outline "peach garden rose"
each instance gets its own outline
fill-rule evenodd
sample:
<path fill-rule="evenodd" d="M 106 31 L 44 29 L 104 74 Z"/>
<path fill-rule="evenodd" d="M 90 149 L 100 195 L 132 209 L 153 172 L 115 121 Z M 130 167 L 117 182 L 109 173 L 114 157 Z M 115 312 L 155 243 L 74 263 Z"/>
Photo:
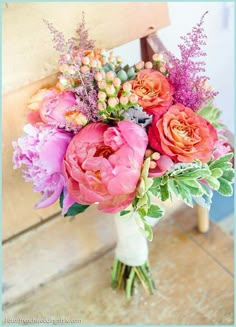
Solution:
<path fill-rule="evenodd" d="M 149 141 L 152 148 L 163 154 L 167 155 L 176 162 L 192 162 L 197 159 L 205 163 L 210 160 L 217 138 L 217 134 L 215 128 L 207 121 L 199 115 L 193 112 L 193 110 L 180 104 L 177 104 L 170 107 L 170 109 L 163 115 L 161 119 L 154 117 L 152 125 L 149 129 Z"/>
<path fill-rule="evenodd" d="M 138 102 L 140 106 L 142 106 L 145 111 L 150 114 L 154 114 L 160 116 L 166 112 L 171 105 L 173 101 L 172 97 L 173 91 L 172 87 L 165 76 L 159 72 L 155 70 L 151 69 L 142 69 L 137 75 L 136 79 L 130 82 L 132 85 L 132 92 L 138 96 Z"/>

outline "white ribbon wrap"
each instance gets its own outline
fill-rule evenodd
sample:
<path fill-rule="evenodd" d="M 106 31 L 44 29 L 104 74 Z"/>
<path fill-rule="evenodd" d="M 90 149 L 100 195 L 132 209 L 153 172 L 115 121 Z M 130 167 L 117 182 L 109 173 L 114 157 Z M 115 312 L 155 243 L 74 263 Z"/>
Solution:
<path fill-rule="evenodd" d="M 118 239 L 117 237 L 117 244 L 115 253 L 117 258 L 126 265 L 131 266 L 138 266 L 142 265 L 147 261 L 148 257 L 148 246 L 147 239 L 142 234 L 135 220 L 135 216 L 139 214 L 135 212 L 136 213 L 131 213 L 124 216 L 120 216 L 119 214 L 115 216 L 115 220 Z M 147 222 L 153 226 L 160 219 L 149 218 L 148 216 Z"/>

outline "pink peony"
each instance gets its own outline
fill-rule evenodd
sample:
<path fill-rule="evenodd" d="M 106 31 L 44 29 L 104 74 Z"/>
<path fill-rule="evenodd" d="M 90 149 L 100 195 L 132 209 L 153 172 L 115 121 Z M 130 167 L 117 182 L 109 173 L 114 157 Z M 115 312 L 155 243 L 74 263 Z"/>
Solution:
<path fill-rule="evenodd" d="M 13 159 L 15 169 L 24 165 L 25 167 L 23 171 L 25 180 L 34 183 L 34 192 L 40 192 L 42 196 L 35 208 L 43 208 L 51 205 L 58 199 L 65 185 L 65 178 L 62 172 L 62 163 L 67 147 L 70 142 L 72 137 L 70 133 L 63 132 L 51 127 L 35 127 L 31 125 L 26 125 L 24 129 L 26 135 L 18 139 L 18 141 L 13 143 L 14 150 Z"/>
<path fill-rule="evenodd" d="M 66 124 L 66 119 L 65 115 L 67 111 L 75 105 L 76 105 L 76 100 L 73 92 L 64 91 L 62 92 L 55 88 L 49 89 L 40 90 L 32 99 L 28 107 L 32 109 L 28 115 L 28 120 L 32 125 L 38 122 L 42 122 L 47 124 L 52 123 L 60 126 Z"/>
<path fill-rule="evenodd" d="M 127 207 L 133 200 L 135 196 L 136 187 L 140 177 L 140 173 L 143 162 L 144 154 L 147 146 L 148 140 L 146 132 L 139 126 L 134 123 L 127 121 L 119 121 L 116 127 L 111 127 L 104 123 L 92 123 L 83 128 L 72 140 L 68 147 L 64 161 L 64 170 L 67 181 L 68 191 L 75 201 L 82 204 L 92 204 L 98 202 L 98 209 L 104 212 L 111 213 L 116 213 Z"/>

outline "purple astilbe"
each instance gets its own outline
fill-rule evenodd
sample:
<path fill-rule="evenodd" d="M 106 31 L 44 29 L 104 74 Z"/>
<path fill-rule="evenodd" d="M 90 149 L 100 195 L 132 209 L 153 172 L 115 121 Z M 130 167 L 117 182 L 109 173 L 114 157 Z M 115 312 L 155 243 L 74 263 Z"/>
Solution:
<path fill-rule="evenodd" d="M 204 74 L 206 62 L 197 60 L 198 58 L 206 56 L 206 53 L 202 51 L 202 46 L 205 46 L 207 37 L 202 26 L 204 22 L 204 18 L 207 12 L 201 17 L 200 21 L 186 36 L 182 37 L 183 43 L 178 46 L 180 50 L 181 57 L 180 59 L 170 52 L 167 52 L 168 59 L 167 66 L 169 80 L 175 89 L 174 100 L 176 103 L 180 103 L 194 110 L 194 111 L 199 109 L 207 102 L 219 93 L 214 91 L 211 88 L 207 87 L 207 82 L 210 78 L 203 75 Z"/>
<path fill-rule="evenodd" d="M 62 32 L 58 31 L 53 25 L 53 24 L 49 22 L 45 19 L 42 21 L 44 21 L 52 35 L 53 39 L 52 40 L 54 44 L 54 48 L 59 52 L 64 52 L 66 49 L 67 43 L 64 36 Z"/>
<path fill-rule="evenodd" d="M 89 38 L 88 28 L 87 30 L 85 26 L 86 25 L 84 11 L 82 14 L 82 20 L 77 30 L 76 31 L 77 37 L 74 37 L 69 40 L 68 43 L 70 46 L 74 46 L 72 45 L 75 44 L 77 45 L 77 49 L 92 50 L 95 46 L 95 41 L 90 39 Z"/>
<path fill-rule="evenodd" d="M 62 164 L 65 153 L 73 135 L 47 126 L 36 127 L 29 124 L 24 127 L 26 135 L 19 138 L 17 142 L 13 142 L 14 151 L 13 156 L 14 169 L 20 168 L 23 164 L 23 175 L 26 182 L 33 182 L 34 187 L 33 190 L 41 193 L 41 197 L 35 208 L 43 208 L 51 205 L 58 199 L 66 183 L 62 170 Z"/>
<path fill-rule="evenodd" d="M 98 93 L 98 88 L 96 84 L 94 82 L 94 76 L 95 72 L 96 71 L 92 72 L 91 71 L 84 74 L 78 72 L 78 77 L 80 81 L 80 85 L 76 87 L 72 87 L 67 90 L 74 92 L 76 99 L 76 103 L 75 110 L 77 110 L 83 114 L 84 114 L 86 118 L 90 121 L 94 122 L 99 120 L 98 107 L 97 103 L 98 99 L 97 95 Z"/>

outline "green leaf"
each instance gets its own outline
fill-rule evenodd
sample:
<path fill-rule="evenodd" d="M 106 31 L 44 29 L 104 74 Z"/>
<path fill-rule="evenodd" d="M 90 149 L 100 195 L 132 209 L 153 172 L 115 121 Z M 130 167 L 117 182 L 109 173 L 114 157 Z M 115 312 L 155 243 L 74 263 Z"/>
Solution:
<path fill-rule="evenodd" d="M 153 240 L 153 234 L 152 227 L 145 221 L 144 220 L 144 225 L 145 235 L 148 240 L 151 241 Z"/>
<path fill-rule="evenodd" d="M 123 216 L 131 212 L 130 210 L 124 210 L 120 212 L 120 216 Z"/>
<path fill-rule="evenodd" d="M 70 216 L 74 216 L 85 211 L 89 206 L 90 205 L 83 205 L 78 203 L 74 203 L 68 210 L 66 214 L 64 214 L 64 217 Z M 64 197 L 63 191 L 60 196 L 59 203 L 61 208 L 63 207 L 63 203 Z"/>
<path fill-rule="evenodd" d="M 161 218 L 164 214 L 164 210 L 160 207 L 157 205 L 151 205 L 148 210 L 147 216 L 155 218 Z"/>
<path fill-rule="evenodd" d="M 191 178 L 189 179 L 196 178 L 202 179 L 210 175 L 211 174 L 209 169 L 203 168 L 201 169 L 197 169 L 193 171 L 189 172 L 188 172 L 181 177 L 182 178 L 184 179 Z"/>
<path fill-rule="evenodd" d="M 206 184 L 202 183 L 201 184 L 204 191 L 204 194 L 200 197 L 194 197 L 195 202 L 199 204 L 200 206 L 205 207 L 209 209 L 211 209 L 210 208 L 212 201 L 213 192 L 212 191 Z"/>
<path fill-rule="evenodd" d="M 163 201 L 167 201 L 165 200 L 169 199 L 170 195 L 169 190 L 168 183 L 167 183 L 163 185 L 160 185 L 160 190 L 161 200 Z"/>
<path fill-rule="evenodd" d="M 181 196 L 185 203 L 191 207 L 193 207 L 193 201 L 191 192 L 188 187 L 185 186 L 182 182 L 178 181 L 177 181 L 179 192 L 180 196 Z"/>
<path fill-rule="evenodd" d="M 150 192 L 155 196 L 157 196 L 160 191 L 161 178 L 153 178 L 153 183 L 151 187 L 149 188 L 149 192 Z"/>
<path fill-rule="evenodd" d="M 218 108 L 214 107 L 213 102 L 211 101 L 203 108 L 197 111 L 197 115 L 198 114 L 210 122 L 213 126 L 217 128 L 222 127 L 226 126 L 224 125 L 218 121 L 220 117 L 221 113 L 221 112 Z"/>
<path fill-rule="evenodd" d="M 169 179 L 168 186 L 169 184 L 169 191 L 172 192 L 173 192 L 177 197 L 179 193 L 176 185 L 176 181 L 173 179 Z"/>
<path fill-rule="evenodd" d="M 219 180 L 220 186 L 218 190 L 219 193 L 224 196 L 231 196 L 233 193 L 233 188 L 231 183 L 224 179 L 225 178 L 220 177 Z"/>
<path fill-rule="evenodd" d="M 78 203 L 74 203 L 68 210 L 66 214 L 64 215 L 65 217 L 68 216 L 74 216 L 85 211 L 89 206 L 90 205 L 83 205 Z"/>
<path fill-rule="evenodd" d="M 151 226 L 146 222 L 144 218 L 140 216 L 136 216 L 135 219 L 136 222 L 142 234 L 150 241 L 152 241 L 153 237 L 153 232 Z"/>
<path fill-rule="evenodd" d="M 144 208 L 142 207 L 137 210 L 141 218 L 144 218 L 147 214 L 147 210 Z"/>
<path fill-rule="evenodd" d="M 188 189 L 191 194 L 191 195 L 198 196 L 202 196 L 204 193 L 204 191 L 200 183 L 194 180 L 187 180 L 185 181 L 185 180 L 181 182 L 188 188 Z"/>
<path fill-rule="evenodd" d="M 206 182 L 208 183 L 211 188 L 217 191 L 219 189 L 220 185 L 219 180 L 212 176 L 209 176 L 205 178 Z"/>
<path fill-rule="evenodd" d="M 216 178 L 217 178 L 221 177 L 223 173 L 222 169 L 218 168 L 213 168 L 211 171 L 212 176 Z"/>
<path fill-rule="evenodd" d="M 234 178 L 234 170 L 232 169 L 230 170 L 226 170 L 224 171 L 222 176 L 220 176 L 229 182 L 233 182 Z"/>
<path fill-rule="evenodd" d="M 233 153 L 231 152 L 229 153 L 228 153 L 214 161 L 209 165 L 209 167 L 212 171 L 213 168 L 216 168 L 227 169 L 222 167 L 225 165 L 223 164 L 227 163 L 225 164 L 230 164 L 230 165 L 232 168 L 232 164 L 229 162 L 233 157 Z M 230 168 L 230 167 L 228 168 L 229 170 Z M 225 166 L 227 167 L 227 165 Z"/>

